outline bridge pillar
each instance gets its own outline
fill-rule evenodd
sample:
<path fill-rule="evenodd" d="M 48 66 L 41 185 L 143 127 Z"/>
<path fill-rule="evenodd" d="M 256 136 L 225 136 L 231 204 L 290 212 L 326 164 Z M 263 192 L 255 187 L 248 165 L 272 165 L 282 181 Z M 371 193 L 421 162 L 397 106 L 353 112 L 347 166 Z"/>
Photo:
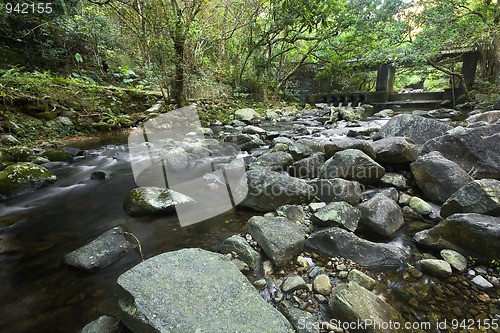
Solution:
<path fill-rule="evenodd" d="M 388 64 L 383 64 L 385 65 L 382 65 L 378 68 L 376 86 L 376 91 L 385 92 L 392 92 L 394 91 L 395 69 L 394 67 Z"/>
<path fill-rule="evenodd" d="M 474 82 L 479 54 L 475 52 L 468 52 L 463 54 L 462 59 L 463 61 L 462 70 L 461 72 L 464 77 L 465 83 L 467 88 L 469 89 L 473 86 Z"/>

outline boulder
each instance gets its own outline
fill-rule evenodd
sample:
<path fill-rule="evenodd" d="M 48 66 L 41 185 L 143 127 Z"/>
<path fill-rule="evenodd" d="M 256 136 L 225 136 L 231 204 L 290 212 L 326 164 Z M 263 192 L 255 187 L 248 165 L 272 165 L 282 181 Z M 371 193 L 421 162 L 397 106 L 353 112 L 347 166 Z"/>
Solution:
<path fill-rule="evenodd" d="M 268 217 L 254 216 L 247 221 L 246 230 L 257 242 L 274 266 L 279 267 L 285 266 L 295 256 L 304 249 L 305 233 L 301 227 L 293 222 L 281 217 Z"/>
<path fill-rule="evenodd" d="M 307 182 L 313 189 L 312 196 L 324 202 L 328 203 L 334 201 L 345 201 L 352 205 L 356 205 L 360 202 L 363 191 L 362 187 L 359 182 L 346 180 L 341 178 L 335 178 L 331 179 L 318 179 L 307 181 Z"/>
<path fill-rule="evenodd" d="M 331 138 L 331 142 L 324 145 L 325 149 L 325 155 L 326 159 L 331 158 L 336 152 L 348 149 L 357 149 L 362 151 L 374 160 L 376 158 L 376 154 L 374 149 L 368 141 L 359 139 L 346 139 L 342 138 L 334 141 Z"/>
<path fill-rule="evenodd" d="M 183 205 L 194 204 L 196 201 L 185 195 L 169 189 L 154 187 L 141 187 L 132 189 L 126 197 L 124 201 L 123 207 L 126 213 L 131 216 L 148 215 L 160 215 L 169 214 L 175 212 L 175 205 Z"/>
<path fill-rule="evenodd" d="M 310 235 L 305 244 L 306 248 L 320 252 L 331 257 L 343 257 L 353 260 L 362 266 L 369 267 L 400 267 L 409 255 L 409 249 L 391 244 L 373 242 L 363 239 L 348 231 L 337 227 L 332 227 L 319 230 Z"/>
<path fill-rule="evenodd" d="M 277 152 L 268 152 L 263 154 L 255 159 L 250 166 L 250 169 L 262 169 L 274 171 L 286 171 L 292 165 L 293 161 L 293 157 L 288 153 L 279 151 Z"/>
<path fill-rule="evenodd" d="M 454 193 L 459 189 L 473 180 L 459 165 L 447 159 L 440 152 L 431 152 L 422 156 L 410 165 L 412 173 L 418 186 L 427 198 L 433 201 L 441 203 L 445 201 Z"/>
<path fill-rule="evenodd" d="M 293 163 L 289 170 L 290 175 L 300 178 L 315 178 L 318 174 L 321 167 L 325 161 L 325 155 L 322 153 L 315 153 L 315 154 L 297 161 Z"/>
<path fill-rule="evenodd" d="M 397 322 L 402 326 L 405 321 L 397 311 L 391 306 L 373 293 L 353 282 L 346 284 L 340 284 L 335 287 L 332 292 L 332 296 L 328 303 L 330 315 L 335 319 L 343 323 L 355 323 L 357 324 L 349 328 L 349 332 L 378 333 L 386 332 L 388 333 L 403 332 L 406 330 L 400 329 L 395 329 L 394 323 Z"/>
<path fill-rule="evenodd" d="M 382 127 L 378 133 L 372 138 L 375 140 L 391 137 L 406 137 L 411 139 L 417 144 L 422 145 L 429 140 L 442 135 L 446 134 L 447 131 L 454 127 L 443 123 L 439 121 L 409 114 L 401 114 L 394 117 Z"/>
<path fill-rule="evenodd" d="M 119 333 L 121 328 L 119 319 L 115 317 L 107 316 L 102 316 L 94 321 L 86 325 L 79 333 Z"/>
<path fill-rule="evenodd" d="M 387 187 L 389 188 L 375 189 L 366 191 L 362 193 L 363 200 L 368 200 L 379 194 L 387 197 L 388 198 L 394 200 L 392 201 L 397 201 L 399 197 L 399 194 L 397 190 L 393 187 Z"/>
<path fill-rule="evenodd" d="M 0 198 L 3 197 L 18 195 L 26 193 L 55 182 L 58 178 L 44 167 L 39 165 L 27 162 L 22 162 L 10 165 L 0 172 Z"/>
<path fill-rule="evenodd" d="M 418 147 L 416 143 L 412 140 L 408 138 L 404 137 L 389 137 L 373 142 L 372 145 L 376 153 L 375 161 L 379 163 L 395 164 L 402 163 L 407 163 L 415 161 L 418 157 Z"/>
<path fill-rule="evenodd" d="M 358 284 L 364 288 L 368 290 L 372 290 L 378 283 L 377 281 L 366 274 L 356 269 L 352 269 L 349 273 L 346 279 L 350 282 L 354 282 Z"/>
<path fill-rule="evenodd" d="M 288 151 L 293 157 L 295 161 L 297 161 L 310 156 L 316 153 L 324 153 L 325 151 L 324 145 L 316 141 L 308 139 L 301 139 L 294 141 L 288 146 Z"/>
<path fill-rule="evenodd" d="M 47 158 L 52 162 L 69 162 L 73 160 L 73 156 L 70 154 L 64 151 L 60 150 L 47 150 L 41 154 L 42 157 L 46 157 Z"/>
<path fill-rule="evenodd" d="M 283 300 L 280 304 L 278 309 L 289 321 L 295 329 L 297 333 L 320 333 L 319 326 L 320 328 L 318 315 L 312 314 L 304 310 L 301 310 L 295 307 L 287 300 Z"/>
<path fill-rule="evenodd" d="M 262 255 L 252 248 L 243 237 L 237 235 L 233 235 L 225 240 L 218 251 L 225 254 L 235 252 L 241 260 L 247 264 L 251 269 L 255 269 L 259 265 L 262 260 Z"/>
<path fill-rule="evenodd" d="M 486 215 L 472 213 L 468 214 L 453 214 L 433 227 L 429 229 L 421 231 L 415 234 L 414 239 L 418 245 L 438 250 L 447 249 L 452 249 L 466 256 L 477 258 L 481 261 L 496 260 L 500 257 L 500 244 L 498 240 L 500 236 L 500 217 L 493 217 Z"/>
<path fill-rule="evenodd" d="M 137 246 L 128 241 L 122 228 L 120 227 L 116 227 L 105 232 L 91 242 L 76 250 L 64 256 L 64 263 L 70 266 L 87 271 L 91 271 L 99 269 L 109 265 L 121 258 L 121 256 L 129 250 Z"/>
<path fill-rule="evenodd" d="M 4 148 L 0 149 L 0 161 L 7 162 L 5 161 L 18 162 L 26 162 L 30 161 L 35 158 L 35 154 L 32 148 L 21 146 L 17 146 L 13 147 Z"/>
<path fill-rule="evenodd" d="M 475 123 L 484 121 L 490 124 L 494 123 L 500 119 L 500 110 L 497 109 L 497 110 L 476 114 L 469 117 L 464 121 L 465 125 L 468 126 Z"/>
<path fill-rule="evenodd" d="M 244 109 L 239 109 L 235 111 L 234 115 L 236 120 L 239 120 L 244 122 L 248 124 L 256 123 L 260 122 L 261 118 L 260 114 L 257 113 L 254 109 L 248 108 L 242 108 Z"/>
<path fill-rule="evenodd" d="M 366 233 L 373 233 L 385 237 L 390 237 L 404 225 L 404 220 L 402 211 L 398 204 L 393 200 L 381 194 L 377 194 L 368 200 L 359 204 L 357 207 L 361 213 L 361 217 L 358 224 L 358 229 Z"/>
<path fill-rule="evenodd" d="M 452 267 L 461 272 L 465 272 L 467 268 L 468 264 L 467 260 L 463 255 L 456 251 L 448 249 L 444 249 L 440 251 L 440 253 L 441 257 L 449 263 L 451 267 Z"/>
<path fill-rule="evenodd" d="M 310 201 L 312 197 L 313 188 L 307 184 L 302 180 L 292 177 L 288 175 L 272 171 L 256 169 L 257 170 L 251 170 L 246 173 L 246 180 L 241 180 L 240 185 L 236 189 L 237 197 L 241 197 L 237 194 L 248 189 L 248 193 L 245 198 L 240 204 L 240 206 L 246 207 L 265 212 L 274 211 L 279 207 L 288 204 L 297 204 L 306 203 Z"/>
<path fill-rule="evenodd" d="M 115 290 L 119 316 L 127 328 L 136 333 L 199 332 L 294 332 L 284 316 L 263 299 L 246 278 L 224 255 L 193 248 L 160 254 L 141 263 L 119 276 Z"/>
<path fill-rule="evenodd" d="M 447 277 L 451 276 L 452 272 L 451 266 L 450 265 L 447 261 L 443 260 L 435 259 L 423 259 L 418 261 L 419 264 L 423 272 L 428 274 L 433 275 L 440 277 Z"/>
<path fill-rule="evenodd" d="M 339 202 L 332 202 L 321 208 L 311 216 L 311 221 L 316 224 L 320 226 L 327 227 L 341 227 L 353 232 L 355 231 L 358 225 L 358 222 L 361 216 L 361 211 L 353 206 L 346 202 L 341 201 Z"/>
<path fill-rule="evenodd" d="M 483 179 L 473 181 L 462 187 L 448 198 L 446 202 L 442 205 L 440 215 L 445 218 L 455 213 L 477 213 L 495 216 L 500 216 L 500 181 L 495 179 Z"/>
<path fill-rule="evenodd" d="M 500 179 L 500 151 L 495 148 L 500 146 L 500 123 L 496 123 L 492 125 L 470 128 L 460 132 L 456 132 L 439 137 L 429 141 L 422 147 L 422 153 L 426 153 L 432 151 L 440 151 L 444 157 L 456 163 L 463 169 L 470 173 L 474 178 L 489 178 Z"/>
<path fill-rule="evenodd" d="M 320 178 L 336 178 L 338 177 L 358 181 L 364 184 L 371 184 L 377 182 L 385 173 L 385 169 L 364 153 L 357 149 L 348 149 L 336 153 L 324 163 L 320 170 L 319 175 Z"/>

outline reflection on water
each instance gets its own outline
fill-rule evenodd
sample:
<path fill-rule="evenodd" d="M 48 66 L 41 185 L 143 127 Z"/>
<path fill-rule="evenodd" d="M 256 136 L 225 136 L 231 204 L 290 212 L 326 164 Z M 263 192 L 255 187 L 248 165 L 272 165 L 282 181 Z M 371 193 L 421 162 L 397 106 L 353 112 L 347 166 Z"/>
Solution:
<path fill-rule="evenodd" d="M 86 157 L 79 158 L 69 165 L 57 167 L 51 170 L 59 177 L 54 185 L 31 194 L 0 202 L 0 310 L 4 315 L 0 317 L 0 332 L 75 332 L 102 314 L 114 314 L 113 289 L 119 275 L 141 261 L 138 251 L 130 251 L 119 261 L 96 272 L 89 273 L 70 268 L 61 262 L 64 255 L 84 245 L 112 227 L 119 225 L 136 236 L 141 242 L 142 250 L 146 258 L 165 252 L 187 247 L 199 247 L 214 251 L 226 237 L 242 231 L 246 220 L 251 216 L 251 211 L 233 210 L 204 222 L 181 228 L 175 216 L 132 218 L 125 214 L 122 207 L 123 199 L 135 185 L 130 164 L 126 158 L 127 154 L 126 146 L 107 146 L 100 150 L 90 150 Z M 105 181 L 90 180 L 91 173 L 99 169 L 111 171 L 111 178 Z"/>

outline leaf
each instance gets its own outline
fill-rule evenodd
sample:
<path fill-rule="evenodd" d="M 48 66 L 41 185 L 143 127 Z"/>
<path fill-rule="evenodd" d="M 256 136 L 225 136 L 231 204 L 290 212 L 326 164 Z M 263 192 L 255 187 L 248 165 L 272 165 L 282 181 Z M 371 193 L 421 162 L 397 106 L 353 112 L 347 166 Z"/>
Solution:
<path fill-rule="evenodd" d="M 76 53 L 75 56 L 75 58 L 78 62 L 82 63 L 83 61 L 83 57 L 78 53 Z"/>

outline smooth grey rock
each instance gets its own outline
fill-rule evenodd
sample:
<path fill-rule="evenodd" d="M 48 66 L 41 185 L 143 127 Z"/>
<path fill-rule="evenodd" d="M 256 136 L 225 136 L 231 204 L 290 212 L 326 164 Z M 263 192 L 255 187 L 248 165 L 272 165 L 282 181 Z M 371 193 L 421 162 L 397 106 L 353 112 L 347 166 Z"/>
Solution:
<path fill-rule="evenodd" d="M 318 323 L 319 317 L 316 315 L 308 312 L 297 308 L 292 305 L 288 300 L 282 300 L 278 308 L 282 314 L 286 317 L 295 329 L 297 333 L 320 333 L 319 329 L 320 325 Z"/>
<path fill-rule="evenodd" d="M 405 330 L 397 330 L 393 327 L 386 329 L 381 329 L 387 326 L 389 322 L 398 322 L 403 324 L 404 320 L 398 312 L 391 306 L 373 293 L 353 282 L 346 284 L 340 284 L 335 287 L 332 292 L 332 296 L 329 301 L 329 312 L 332 317 L 342 322 L 357 323 L 361 323 L 360 326 L 349 328 L 349 332 L 389 333 L 402 332 Z M 362 323 L 372 322 L 374 326 L 362 325 Z"/>
<path fill-rule="evenodd" d="M 394 117 L 380 129 L 380 131 L 375 135 L 373 139 L 376 140 L 389 137 L 408 137 L 421 146 L 426 142 L 431 139 L 445 134 L 448 130 L 452 129 L 452 126 L 443 123 L 439 121 L 409 114 L 401 114 Z"/>
<path fill-rule="evenodd" d="M 199 332 L 294 332 L 284 316 L 267 303 L 239 270 L 224 255 L 203 250 L 191 248 L 160 254 L 143 262 L 121 275 L 118 279 L 115 290 L 120 318 L 130 330 L 136 333 Z"/>
<path fill-rule="evenodd" d="M 477 213 L 495 216 L 500 216 L 500 181 L 495 179 L 484 179 L 473 181 L 465 185 L 452 194 L 442 206 L 440 215 L 445 218 L 455 213 Z"/>
<path fill-rule="evenodd" d="M 239 120 L 244 122 L 248 124 L 256 123 L 260 122 L 261 118 L 260 114 L 257 113 L 254 109 L 248 108 L 242 108 L 244 109 L 239 109 L 235 111 L 234 115 L 236 120 Z"/>
<path fill-rule="evenodd" d="M 259 253 L 250 246 L 244 238 L 238 235 L 233 235 L 225 240 L 218 251 L 225 254 L 228 253 L 235 252 L 241 260 L 248 264 L 251 269 L 255 269 L 260 263 L 262 259 L 261 253 Z"/>
<path fill-rule="evenodd" d="M 314 278 L 313 283 L 313 290 L 316 292 L 325 296 L 329 296 L 331 294 L 332 288 L 332 284 L 329 277 L 325 274 L 319 274 Z"/>
<path fill-rule="evenodd" d="M 243 128 L 243 133 L 248 134 L 257 134 L 263 136 L 265 136 L 267 132 L 263 128 L 251 125 L 248 125 Z"/>
<path fill-rule="evenodd" d="M 300 139 L 296 141 L 293 141 L 288 147 L 288 151 L 293 157 L 295 161 L 297 161 L 307 157 L 311 156 L 316 153 L 324 153 L 325 151 L 324 145 L 316 141 L 308 139 Z"/>
<path fill-rule="evenodd" d="M 245 198 L 240 204 L 242 206 L 265 212 L 274 211 L 281 206 L 288 204 L 296 204 L 307 203 L 311 201 L 312 197 L 313 188 L 305 183 L 304 181 L 290 176 L 289 175 L 267 170 L 251 170 L 246 173 L 246 182 L 242 183 L 237 187 L 235 193 L 239 196 L 240 191 L 248 189 L 248 193 Z"/>
<path fill-rule="evenodd" d="M 92 173 L 90 178 L 96 180 L 102 180 L 109 179 L 110 175 L 110 172 L 103 170 L 97 170 L 93 172 Z"/>
<path fill-rule="evenodd" d="M 311 216 L 311 221 L 316 224 L 320 226 L 329 227 L 341 227 L 353 232 L 356 230 L 361 214 L 360 210 L 350 205 L 349 203 L 341 201 L 342 202 L 333 202 L 320 209 Z"/>
<path fill-rule="evenodd" d="M 118 333 L 120 330 L 120 322 L 118 318 L 109 316 L 102 316 L 94 321 L 86 325 L 79 333 Z"/>
<path fill-rule="evenodd" d="M 433 210 L 432 211 L 432 206 L 425 201 L 415 196 L 411 198 L 408 205 L 418 213 L 422 215 L 429 215 Z"/>
<path fill-rule="evenodd" d="M 332 179 L 318 179 L 307 181 L 305 182 L 313 188 L 312 196 L 326 203 L 334 201 L 344 201 L 354 206 L 358 204 L 361 200 L 364 187 L 357 181 L 351 181 L 340 178 L 334 178 Z"/>
<path fill-rule="evenodd" d="M 276 211 L 277 215 L 280 216 L 284 217 L 289 220 L 295 222 L 302 222 L 304 219 L 304 212 L 302 208 L 302 206 L 294 205 L 286 205 L 279 207 Z"/>
<path fill-rule="evenodd" d="M 317 176 L 321 167 L 325 161 L 325 157 L 323 153 L 316 153 L 312 155 L 303 159 L 297 161 L 293 163 L 289 170 L 290 175 L 300 178 L 313 178 Z"/>
<path fill-rule="evenodd" d="M 331 158 L 336 152 L 348 149 L 357 149 L 362 151 L 370 157 L 370 158 L 375 159 L 376 157 L 376 153 L 371 143 L 365 140 L 355 139 L 345 139 L 343 138 L 338 140 L 332 141 L 326 144 L 325 145 L 325 155 L 326 159 Z"/>
<path fill-rule="evenodd" d="M 76 250 L 64 256 L 64 263 L 73 267 L 88 271 L 96 270 L 107 266 L 120 259 L 123 254 L 137 246 L 127 240 L 121 227 L 116 227 L 105 232 L 91 242 Z"/>
<path fill-rule="evenodd" d="M 385 237 L 390 237 L 404 225 L 404 218 L 400 207 L 395 201 L 381 194 L 378 194 L 366 201 L 361 203 L 356 207 L 361 211 L 361 217 L 358 224 L 358 230 L 366 232 L 372 232 Z"/>
<path fill-rule="evenodd" d="M 412 173 L 418 186 L 427 198 L 433 201 L 441 203 L 445 202 L 449 197 L 459 189 L 473 180 L 459 165 L 447 159 L 440 152 L 431 152 L 422 156 L 410 165 Z"/>
<path fill-rule="evenodd" d="M 368 290 L 372 290 L 378 283 L 378 282 L 366 274 L 356 269 L 352 269 L 349 273 L 346 279 L 350 282 L 354 282 L 358 284 L 364 288 Z"/>
<path fill-rule="evenodd" d="M 471 284 L 481 290 L 486 290 L 491 289 L 494 287 L 493 284 L 492 284 L 482 276 L 481 275 L 477 275 L 471 280 Z"/>
<path fill-rule="evenodd" d="M 450 265 L 447 261 L 443 260 L 435 259 L 423 259 L 418 262 L 420 265 L 423 272 L 440 277 L 447 277 L 451 276 L 452 272 L 452 270 Z"/>
<path fill-rule="evenodd" d="M 281 217 L 268 217 L 254 216 L 247 221 L 246 230 L 257 242 L 274 266 L 279 267 L 285 266 L 295 256 L 304 249 L 305 233 L 303 229 L 293 222 Z"/>
<path fill-rule="evenodd" d="M 187 196 L 169 189 L 153 187 L 139 187 L 131 190 L 125 199 L 123 206 L 126 213 L 131 216 L 146 215 L 158 215 L 169 214 L 175 212 L 175 205 L 181 205 L 195 204 L 194 200 Z"/>
<path fill-rule="evenodd" d="M 456 251 L 448 249 L 444 249 L 440 251 L 440 253 L 441 257 L 449 263 L 451 267 L 452 267 L 461 272 L 465 272 L 467 270 L 468 264 L 467 260 L 463 255 Z"/>
<path fill-rule="evenodd" d="M 405 137 L 390 137 L 375 141 L 371 144 L 376 152 L 376 156 L 375 160 L 379 163 L 396 164 L 403 163 L 407 163 L 415 161 L 418 157 L 418 145 L 414 141 L 409 138 Z"/>
<path fill-rule="evenodd" d="M 268 152 L 263 154 L 255 159 L 250 166 L 250 169 L 262 169 L 274 171 L 286 171 L 292 165 L 293 161 L 293 157 L 288 153 L 279 151 L 280 152 Z"/>
<path fill-rule="evenodd" d="M 53 183 L 57 180 L 57 177 L 44 167 L 30 162 L 21 162 L 7 166 L 4 170 L 0 171 L 0 198 L 4 197 L 24 194 L 38 189 Z"/>
<path fill-rule="evenodd" d="M 409 249 L 405 247 L 401 247 L 393 244 L 377 243 L 363 239 L 348 231 L 337 227 L 332 227 L 319 230 L 310 235 L 305 244 L 306 248 L 319 252 L 332 257 L 343 257 L 353 260 L 362 266 L 369 267 L 397 267 L 403 264 L 409 254 Z"/>
<path fill-rule="evenodd" d="M 473 213 L 468 214 L 453 214 L 433 227 L 415 234 L 414 239 L 417 244 L 424 247 L 428 247 L 436 250 L 449 249 L 455 250 L 465 256 L 469 256 L 480 259 L 481 261 L 496 260 L 500 257 L 500 242 L 498 242 L 500 235 L 500 217 L 495 217 Z"/>
<path fill-rule="evenodd" d="M 298 276 L 288 276 L 283 282 L 281 286 L 281 290 L 286 293 L 290 293 L 295 291 L 297 290 L 306 289 L 306 283 L 302 277 Z"/>

